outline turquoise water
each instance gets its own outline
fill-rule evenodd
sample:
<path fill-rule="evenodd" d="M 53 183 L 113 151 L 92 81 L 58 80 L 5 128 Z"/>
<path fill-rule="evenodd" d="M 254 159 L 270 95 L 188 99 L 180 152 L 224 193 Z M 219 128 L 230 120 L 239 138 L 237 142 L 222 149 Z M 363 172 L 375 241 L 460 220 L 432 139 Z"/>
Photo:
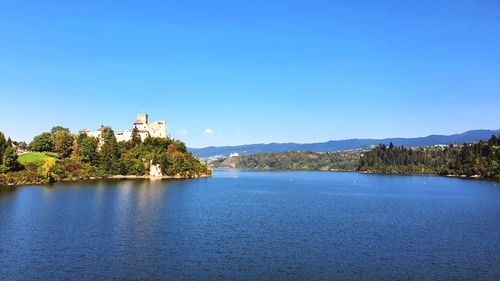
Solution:
<path fill-rule="evenodd" d="M 302 172 L 246 172 L 234 170 L 217 170 L 212 178 L 174 181 L 114 180 L 68 183 L 21 188 L 14 191 L 0 190 L 0 280 L 103 280 L 396 280 L 500 280 L 500 187 L 499 183 L 426 176 L 383 176 L 352 173 Z"/>

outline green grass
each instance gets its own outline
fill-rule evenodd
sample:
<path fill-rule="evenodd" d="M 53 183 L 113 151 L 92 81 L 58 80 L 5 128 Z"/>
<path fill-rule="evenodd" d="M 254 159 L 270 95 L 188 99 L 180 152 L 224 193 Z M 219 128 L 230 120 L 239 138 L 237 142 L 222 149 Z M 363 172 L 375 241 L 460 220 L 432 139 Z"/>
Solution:
<path fill-rule="evenodd" d="M 24 164 L 31 163 L 40 163 L 44 161 L 49 158 L 54 158 L 58 156 L 53 153 L 48 152 L 29 152 L 21 155 L 20 154 L 18 159 L 20 163 Z"/>

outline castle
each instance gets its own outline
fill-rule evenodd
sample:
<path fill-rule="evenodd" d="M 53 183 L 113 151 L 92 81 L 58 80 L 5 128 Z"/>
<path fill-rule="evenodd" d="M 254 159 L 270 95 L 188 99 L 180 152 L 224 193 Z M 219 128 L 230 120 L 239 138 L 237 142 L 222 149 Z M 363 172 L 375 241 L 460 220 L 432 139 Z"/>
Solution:
<path fill-rule="evenodd" d="M 137 119 L 134 123 L 134 128 L 129 130 L 123 130 L 115 132 L 115 136 L 118 142 L 123 141 L 128 141 L 132 139 L 133 129 L 137 129 L 139 135 L 143 141 L 148 137 L 168 138 L 167 129 L 167 121 L 156 121 L 149 124 L 148 115 L 141 113 L 137 114 Z M 102 127 L 95 132 L 91 132 L 86 129 L 81 131 L 89 136 L 94 137 L 101 139 L 102 133 Z"/>

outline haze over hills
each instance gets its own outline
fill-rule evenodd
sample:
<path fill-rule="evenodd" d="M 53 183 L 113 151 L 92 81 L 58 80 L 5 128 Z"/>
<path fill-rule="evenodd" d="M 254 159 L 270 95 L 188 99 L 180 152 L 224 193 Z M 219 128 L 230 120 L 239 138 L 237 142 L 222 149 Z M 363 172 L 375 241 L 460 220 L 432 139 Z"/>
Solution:
<path fill-rule="evenodd" d="M 204 158 L 219 156 L 227 156 L 232 153 L 238 153 L 241 155 L 291 151 L 302 151 L 325 152 L 338 151 L 368 147 L 372 145 L 383 144 L 387 145 L 392 142 L 395 146 L 430 146 L 438 144 L 460 144 L 466 142 L 473 142 L 490 138 L 493 134 L 500 135 L 500 129 L 495 130 L 472 130 L 460 134 L 446 135 L 432 135 L 424 137 L 410 138 L 363 139 L 332 140 L 327 142 L 302 144 L 296 143 L 281 143 L 259 144 L 253 144 L 237 146 L 230 146 L 198 148 L 188 148 L 195 155 Z"/>

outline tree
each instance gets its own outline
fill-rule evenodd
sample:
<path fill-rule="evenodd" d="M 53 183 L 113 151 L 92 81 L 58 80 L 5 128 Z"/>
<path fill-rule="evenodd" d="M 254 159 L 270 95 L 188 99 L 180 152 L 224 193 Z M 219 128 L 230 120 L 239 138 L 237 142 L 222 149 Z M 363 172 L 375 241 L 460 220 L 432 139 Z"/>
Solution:
<path fill-rule="evenodd" d="M 187 147 L 184 142 L 183 142 L 179 140 L 174 140 L 174 145 L 175 143 L 176 150 L 184 153 L 188 152 L 187 149 Z"/>
<path fill-rule="evenodd" d="M 10 171 L 16 171 L 22 168 L 21 164 L 18 161 L 18 157 L 16 149 L 13 147 L 8 147 L 5 151 L 3 159 L 3 165 Z"/>
<path fill-rule="evenodd" d="M 1 131 L 0 134 L 0 164 L 4 163 L 3 162 L 3 156 L 7 147 L 7 142 L 3 133 Z"/>
<path fill-rule="evenodd" d="M 52 134 L 47 132 L 46 132 L 34 137 L 34 138 L 30 144 L 30 149 L 34 151 L 40 151 L 38 152 L 48 151 L 52 151 L 53 149 L 53 145 Z"/>
<path fill-rule="evenodd" d="M 56 164 L 56 160 L 53 158 L 49 158 L 45 160 L 44 163 L 40 169 L 40 173 L 46 178 L 50 181 L 53 181 L 53 177 L 54 171 Z"/>
<path fill-rule="evenodd" d="M 70 130 L 67 128 L 60 126 L 55 126 L 52 128 L 50 133 L 54 136 L 59 132 L 63 132 L 70 133 Z"/>
<path fill-rule="evenodd" d="M 81 133 L 78 137 L 77 144 L 78 149 L 77 150 L 77 154 L 79 158 L 82 162 L 87 163 L 93 164 L 97 163 L 98 157 L 98 146 L 99 140 L 96 138 L 90 137 L 85 134 Z"/>
<path fill-rule="evenodd" d="M 60 153 L 61 157 L 66 158 L 70 156 L 73 150 L 73 146 L 74 138 L 70 133 L 64 130 L 58 130 L 53 137 L 53 143 L 54 151 Z"/>
<path fill-rule="evenodd" d="M 131 146 L 131 147 L 135 147 L 141 144 L 142 142 L 141 135 L 140 137 L 139 131 L 135 126 L 132 131 L 132 137 L 130 141 L 129 142 Z"/>
<path fill-rule="evenodd" d="M 118 151 L 116 136 L 115 138 L 114 131 L 109 127 L 103 127 L 102 130 L 102 145 L 99 152 L 100 164 L 104 171 L 109 174 L 112 174 L 118 171 L 119 149 Z"/>
<path fill-rule="evenodd" d="M 497 145 L 498 141 L 498 139 L 495 135 L 491 135 L 493 136 L 489 139 L 488 144 L 491 146 L 493 146 Z"/>

